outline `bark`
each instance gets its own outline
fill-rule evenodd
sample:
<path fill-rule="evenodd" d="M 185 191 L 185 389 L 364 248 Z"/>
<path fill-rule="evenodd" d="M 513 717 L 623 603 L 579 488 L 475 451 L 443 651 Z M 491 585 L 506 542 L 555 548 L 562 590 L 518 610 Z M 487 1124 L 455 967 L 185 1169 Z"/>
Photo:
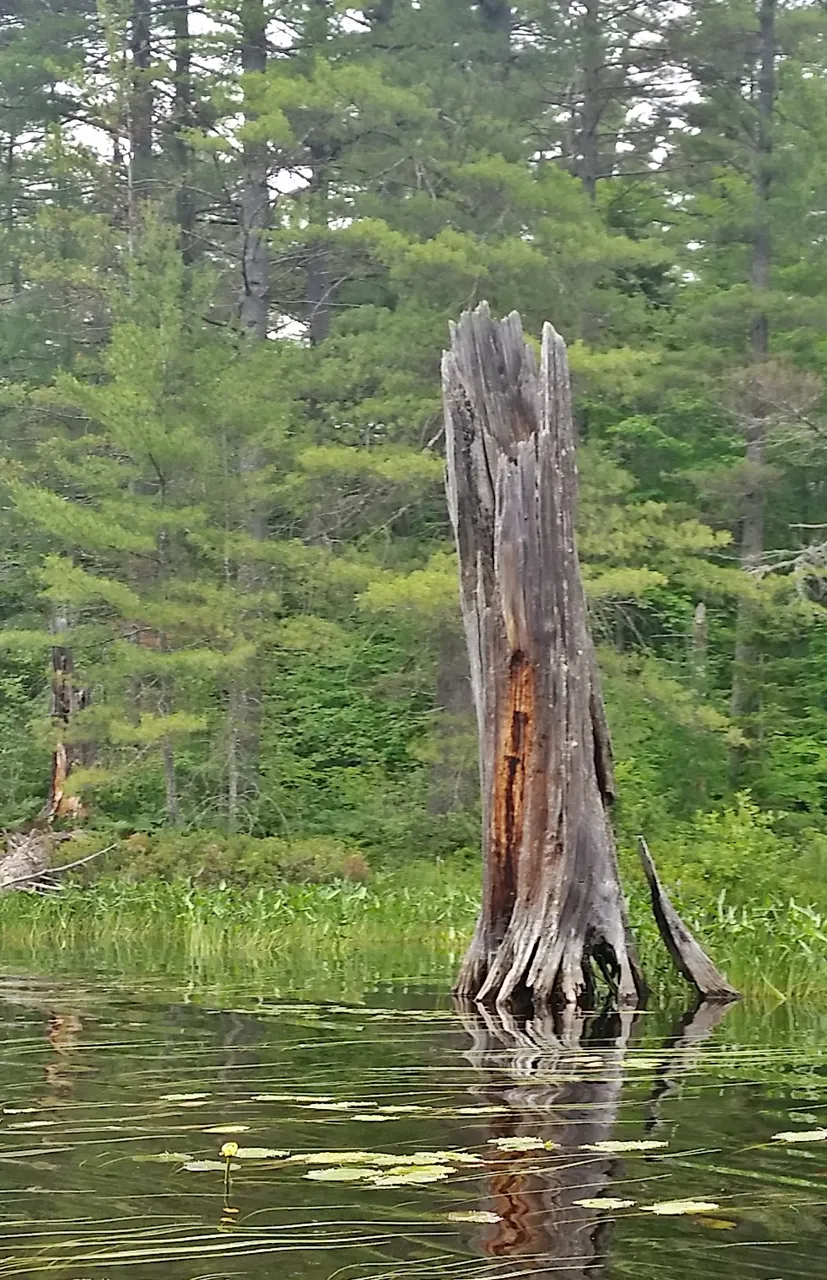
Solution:
<path fill-rule="evenodd" d="M 777 0 L 761 0 L 759 18 L 760 64 L 758 74 L 755 197 L 755 218 L 750 279 L 757 300 L 750 327 L 750 344 L 753 363 L 764 362 L 769 354 L 769 318 L 762 304 L 761 294 L 769 290 L 772 253 L 769 203 L 772 185 L 772 135 L 776 74 L 776 22 Z M 739 557 L 741 568 L 748 573 L 760 565 L 764 549 L 765 500 L 763 481 L 766 423 L 763 407 L 758 403 L 747 427 L 746 455 L 748 488 L 744 495 Z M 736 723 L 743 725 L 756 708 L 756 683 L 753 676 L 756 659 L 754 642 L 755 616 L 751 600 L 742 597 L 738 605 L 731 704 L 731 714 Z M 743 764 L 743 748 L 734 748 L 732 757 L 733 771 L 737 776 Z"/>
<path fill-rule="evenodd" d="M 448 473 L 448 502 L 459 551 L 462 606 L 480 740 L 484 873 L 482 912 L 458 981 L 458 994 L 485 1003 L 588 1005 L 594 998 L 593 961 L 598 965 L 622 1004 L 635 1004 L 645 988 L 628 930 L 608 809 L 613 793 L 611 753 L 575 543 L 574 524 L 576 477 L 568 368 L 564 343 L 549 324 L 544 331 L 540 374 L 516 313 L 495 324 L 485 304 L 460 319 L 443 365 Z"/>
<path fill-rule="evenodd" d="M 174 826 L 180 821 L 180 807 L 177 789 L 175 762 L 173 746 L 170 738 L 167 734 L 162 740 L 162 756 L 165 791 L 165 815 L 167 823 Z"/>
<path fill-rule="evenodd" d="M 493 31 L 510 40 L 512 25 L 512 17 L 510 0 L 480 0 L 479 11 L 486 25 Z"/>
<path fill-rule="evenodd" d="M 268 332 L 269 254 L 267 237 L 271 220 L 267 147 L 258 140 L 246 139 L 243 144 L 243 174 L 240 197 L 241 260 L 242 276 L 239 311 L 242 326 L 250 336 L 260 341 L 265 340 Z M 266 14 L 262 0 L 243 0 L 241 7 L 241 64 L 244 75 L 262 75 L 266 72 L 268 55 Z M 249 92 L 245 91 L 244 115 L 247 125 L 254 125 L 258 114 L 249 99 Z"/>
<path fill-rule="evenodd" d="M 676 966 L 689 983 L 695 986 L 700 995 L 708 1002 L 728 1002 L 740 999 L 740 995 L 717 969 L 676 912 L 657 875 L 653 860 L 645 840 L 640 837 L 639 846 L 641 859 L 650 889 L 654 915 L 660 932 L 668 951 Z"/>
<path fill-rule="evenodd" d="M 268 237 L 272 215 L 268 182 L 268 154 L 266 144 L 248 138 L 243 144 L 243 174 L 240 199 L 241 260 L 240 321 L 249 341 L 264 342 L 268 335 L 270 261 Z M 238 828 L 242 798 L 250 798 L 257 790 L 259 753 L 260 693 L 254 671 L 249 669 L 233 676 L 229 692 L 227 733 L 228 825 L 232 831 Z M 241 0 L 241 62 L 244 75 L 265 75 L 268 61 L 267 18 L 263 0 Z M 262 466 L 261 452 L 255 442 L 244 441 L 237 462 L 244 492 L 253 493 L 244 521 L 247 532 L 258 541 L 266 537 L 266 518 L 256 491 L 256 477 Z M 253 594 L 261 587 L 256 564 L 249 562 L 238 565 L 237 585 L 243 596 Z M 246 88 L 244 107 L 245 122 L 252 126 L 257 119 L 253 90 Z"/>
<path fill-rule="evenodd" d="M 702 602 L 698 602 L 693 618 L 691 642 L 691 674 L 693 690 L 698 698 L 703 699 L 707 697 L 709 684 L 709 631 L 706 605 Z"/>
<path fill-rule="evenodd" d="M 313 221 L 318 234 L 311 245 L 306 284 L 307 307 L 309 318 L 309 335 L 313 346 L 321 344 L 329 335 L 332 316 L 332 276 L 330 268 L 330 253 L 328 239 L 328 201 L 329 191 L 328 166 L 330 161 L 329 147 L 317 143 L 310 148 L 313 176 L 310 194 Z"/>
<path fill-rule="evenodd" d="M 15 169 L 17 137 L 11 132 L 7 141 L 5 162 L 6 176 L 8 187 L 7 205 L 5 223 L 8 244 L 12 252 L 10 267 L 10 287 L 12 298 L 18 298 L 22 288 L 22 276 L 17 247 L 15 243 L 16 217 L 16 174 Z"/>
<path fill-rule="evenodd" d="M 180 232 L 180 244 L 183 261 L 191 266 L 196 254 L 196 236 L 195 231 L 196 209 L 195 192 L 192 185 L 192 149 L 184 134 L 195 125 L 192 74 L 192 46 L 189 19 L 189 0 L 177 0 L 170 11 L 174 45 L 174 85 L 173 124 L 174 156 L 177 169 L 176 208 L 176 219 Z"/>
<path fill-rule="evenodd" d="M 52 690 L 51 711 L 52 721 L 57 731 L 57 739 L 53 750 L 48 798 L 42 817 L 49 822 L 57 819 L 82 815 L 82 805 L 79 797 L 66 794 L 67 784 L 73 765 L 91 763 L 93 749 L 89 744 L 75 745 L 69 741 L 71 723 L 76 713 L 90 704 L 90 691 L 75 685 L 73 654 L 71 648 L 59 642 L 69 629 L 69 620 L 65 614 L 58 614 L 52 623 L 57 642 L 52 649 Z"/>
<path fill-rule="evenodd" d="M 374 29 L 389 25 L 393 19 L 395 7 L 395 0 L 377 0 L 377 3 L 374 4 L 365 11 L 365 16 L 368 20 Z"/>
<path fill-rule="evenodd" d="M 139 199 L 148 197 L 152 163 L 153 90 L 151 66 L 151 0 L 133 0 L 132 7 L 130 39 L 132 62 L 132 83 L 130 97 L 131 182 L 132 206 Z"/>
<path fill-rule="evenodd" d="M 493 38 L 494 54 L 492 69 L 495 78 L 502 80 L 508 75 L 511 56 L 512 18 L 511 5 L 509 0 L 480 0 L 479 13 L 487 29 Z"/>
<path fill-rule="evenodd" d="M 6 851 L 0 862 L 0 891 L 26 891 L 42 876 L 47 873 L 50 859 L 50 845 L 46 833 L 35 829 L 29 832 L 9 834 L 6 838 Z"/>
<path fill-rule="evenodd" d="M 601 81 L 604 53 L 601 37 L 600 10 L 600 0 L 585 0 L 583 20 L 583 97 L 578 145 L 578 174 L 590 203 L 595 204 L 598 179 L 600 175 L 599 129 L 602 112 Z"/>

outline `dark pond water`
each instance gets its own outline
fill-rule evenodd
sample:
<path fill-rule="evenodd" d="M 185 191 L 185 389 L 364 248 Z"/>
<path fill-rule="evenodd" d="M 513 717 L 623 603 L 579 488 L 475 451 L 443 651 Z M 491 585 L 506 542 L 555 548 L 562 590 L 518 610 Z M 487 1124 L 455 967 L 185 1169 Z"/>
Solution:
<path fill-rule="evenodd" d="M 227 1277 L 333 1280 L 541 1277 L 769 1280 L 824 1277 L 827 1234 L 827 1069 L 827 1015 L 734 1008 L 720 1020 L 708 1009 L 691 1019 L 660 1013 L 559 1025 L 478 1020 L 455 1011 L 442 990 L 380 985 L 358 1005 L 300 1003 L 240 986 L 216 1000 L 206 992 L 148 980 L 129 989 L 105 978 L 7 977 L 0 979 L 0 1215 L 0 1276 L 209 1280 Z M 222 1144 L 238 1143 L 226 1187 Z"/>

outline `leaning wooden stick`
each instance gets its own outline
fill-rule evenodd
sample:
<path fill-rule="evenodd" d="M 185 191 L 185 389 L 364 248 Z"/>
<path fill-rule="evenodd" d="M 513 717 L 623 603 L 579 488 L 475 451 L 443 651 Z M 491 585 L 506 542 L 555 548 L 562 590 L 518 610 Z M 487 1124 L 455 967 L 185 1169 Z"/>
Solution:
<path fill-rule="evenodd" d="M 740 994 L 717 969 L 696 940 L 673 906 L 659 879 L 652 857 L 645 839 L 641 836 L 639 840 L 639 852 L 650 889 L 654 916 L 665 945 L 676 966 L 689 983 L 694 985 L 702 996 L 709 1002 L 728 1002 L 741 999 Z"/>

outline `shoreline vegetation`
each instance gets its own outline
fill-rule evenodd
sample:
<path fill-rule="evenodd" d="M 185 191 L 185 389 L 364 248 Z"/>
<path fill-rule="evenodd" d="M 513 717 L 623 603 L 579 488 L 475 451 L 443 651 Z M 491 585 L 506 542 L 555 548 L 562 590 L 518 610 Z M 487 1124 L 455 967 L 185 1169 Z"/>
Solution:
<path fill-rule="evenodd" d="M 59 893 L 43 896 L 19 891 L 0 896 L 0 932 L 5 972 L 65 974 L 94 970 L 134 981 L 162 973 L 226 987 L 238 976 L 257 979 L 266 994 L 354 1000 L 378 981 L 444 982 L 447 997 L 475 922 L 479 904 L 479 859 L 461 855 L 442 860 L 413 859 L 404 865 L 371 871 L 363 857 L 317 841 L 293 848 L 290 860 L 287 843 L 243 838 L 200 844 L 202 858 L 194 857 L 198 837 L 166 834 L 139 842 L 133 837 L 105 854 L 101 871 L 82 868 Z M 725 875 L 726 851 L 718 850 L 717 878 L 705 867 L 702 843 L 692 867 L 696 880 L 674 879 L 682 860 L 679 846 L 664 860 L 675 898 L 689 925 L 746 997 L 764 1003 L 827 1000 L 827 909 L 807 896 L 790 865 L 777 861 L 771 876 L 762 865 L 760 841 L 753 840 L 751 876 Z M 691 992 L 674 973 L 652 922 L 646 887 L 628 849 L 620 845 L 632 927 L 651 984 L 651 1005 L 691 999 Z M 171 858 L 172 849 L 201 874 L 184 876 Z M 70 843 L 86 850 L 96 842 L 91 832 Z M 270 855 L 270 876 L 249 870 Z M 764 828 L 764 857 L 778 841 Z M 273 845 L 282 845 L 282 866 L 274 866 Z M 214 868 L 220 858 L 230 870 L 222 876 Z M 743 847 L 734 861 L 738 869 L 745 865 Z"/>

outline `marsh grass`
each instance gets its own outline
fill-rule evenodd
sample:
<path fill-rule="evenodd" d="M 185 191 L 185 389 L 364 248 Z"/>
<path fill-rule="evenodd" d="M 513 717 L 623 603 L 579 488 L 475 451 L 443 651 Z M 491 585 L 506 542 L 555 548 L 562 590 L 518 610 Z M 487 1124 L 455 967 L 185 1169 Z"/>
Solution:
<path fill-rule="evenodd" d="M 411 862 L 406 868 L 377 875 L 369 884 L 340 880 L 318 885 L 286 883 L 277 888 L 243 889 L 224 884 L 206 887 L 185 880 L 132 882 L 108 877 L 90 884 L 71 884 L 59 895 L 42 897 L 21 892 L 0 897 L 0 929 L 4 967 L 70 972 L 90 968 L 136 975 L 144 972 L 193 973 L 208 981 L 255 973 L 264 985 L 320 995 L 327 988 L 340 994 L 381 980 L 438 980 L 448 985 L 473 928 L 479 901 L 479 870 L 464 863 Z M 695 933 L 743 994 L 769 1001 L 827 999 L 827 912 L 780 897 L 777 902 L 736 901 L 722 892 L 714 902 L 678 901 Z M 647 976 L 656 996 L 665 1000 L 686 990 L 672 972 L 655 929 L 645 891 L 634 888 L 629 908 Z"/>

